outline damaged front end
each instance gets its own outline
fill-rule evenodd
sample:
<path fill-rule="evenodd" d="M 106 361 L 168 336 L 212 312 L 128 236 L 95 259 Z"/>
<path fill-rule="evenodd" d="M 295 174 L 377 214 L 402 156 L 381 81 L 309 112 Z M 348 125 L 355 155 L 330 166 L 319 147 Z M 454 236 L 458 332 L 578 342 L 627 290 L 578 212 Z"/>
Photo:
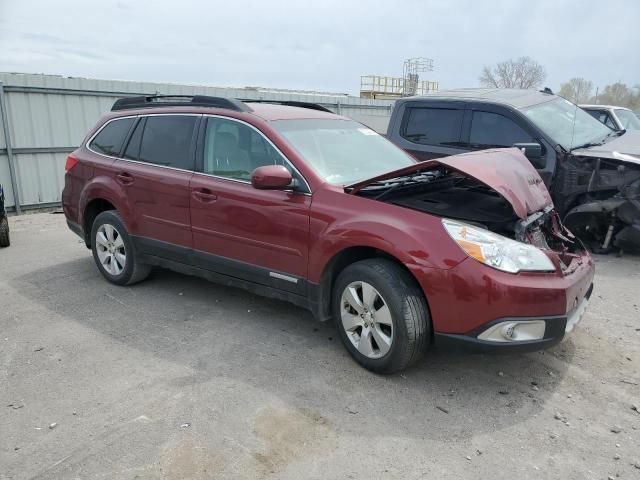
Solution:
<path fill-rule="evenodd" d="M 553 197 L 558 208 L 564 215 L 564 222 L 567 227 L 596 253 L 607 253 L 613 250 L 639 252 L 640 248 L 640 162 L 636 157 L 615 152 L 591 152 L 587 150 L 581 152 L 567 153 L 559 164 L 556 179 L 553 186 Z"/>
<path fill-rule="evenodd" d="M 521 247 L 523 255 L 534 253 L 526 249 L 530 246 L 545 252 L 553 264 L 552 269 L 568 274 L 577 268 L 585 257 L 585 246 L 564 225 L 541 178 L 521 152 L 516 149 L 501 149 L 454 156 L 420 163 L 413 167 L 349 187 L 350 192 L 389 203 L 439 216 L 448 232 L 469 255 L 486 264 L 513 273 L 523 270 L 544 270 L 544 268 L 528 268 L 526 258 L 520 265 L 517 250 Z M 505 240 L 500 248 L 511 250 L 512 264 L 507 267 L 495 264 L 491 257 L 496 254 L 496 247 L 501 241 L 496 235 Z M 473 242 L 469 241 L 467 235 L 475 235 Z"/>
<path fill-rule="evenodd" d="M 549 206 L 542 211 L 534 213 L 526 219 L 517 221 L 514 228 L 514 236 L 515 240 L 532 245 L 540 249 L 553 252 L 561 271 L 566 274 L 571 272 L 580 264 L 585 248 L 583 244 L 563 224 L 557 212 L 553 207 Z"/>

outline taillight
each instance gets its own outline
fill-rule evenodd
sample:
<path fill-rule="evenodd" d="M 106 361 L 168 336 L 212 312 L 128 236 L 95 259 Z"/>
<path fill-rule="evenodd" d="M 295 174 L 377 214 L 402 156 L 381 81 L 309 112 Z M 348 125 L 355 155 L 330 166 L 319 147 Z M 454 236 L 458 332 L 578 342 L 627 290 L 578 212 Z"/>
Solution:
<path fill-rule="evenodd" d="M 65 167 L 65 172 L 68 172 L 75 167 L 78 163 L 78 159 L 72 154 L 71 154 L 67 157 Z"/>

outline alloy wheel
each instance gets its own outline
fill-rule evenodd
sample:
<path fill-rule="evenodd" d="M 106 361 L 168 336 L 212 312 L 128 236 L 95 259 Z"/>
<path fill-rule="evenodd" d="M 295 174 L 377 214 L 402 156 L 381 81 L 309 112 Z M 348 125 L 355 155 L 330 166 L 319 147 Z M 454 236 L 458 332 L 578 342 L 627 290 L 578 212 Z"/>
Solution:
<path fill-rule="evenodd" d="M 120 233 L 113 225 L 107 224 L 103 224 L 98 229 L 96 235 L 96 250 L 99 261 L 106 272 L 114 276 L 120 275 L 126 266 L 126 252 L 123 238 Z"/>
<path fill-rule="evenodd" d="M 393 340 L 393 322 L 389 308 L 386 302 L 379 292 L 371 284 L 361 281 L 357 281 L 349 284 L 344 290 L 341 297 L 341 309 L 340 309 L 342 324 L 347 336 L 353 345 L 360 353 L 368 358 L 381 358 L 390 350 Z"/>

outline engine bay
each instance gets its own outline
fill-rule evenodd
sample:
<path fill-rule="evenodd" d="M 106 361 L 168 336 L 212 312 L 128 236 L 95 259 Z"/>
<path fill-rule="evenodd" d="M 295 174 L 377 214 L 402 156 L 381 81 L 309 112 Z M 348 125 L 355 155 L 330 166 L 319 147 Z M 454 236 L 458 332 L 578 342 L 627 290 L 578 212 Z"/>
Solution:
<path fill-rule="evenodd" d="M 554 251 L 558 256 L 562 269 L 566 272 L 574 259 L 578 258 L 577 252 L 584 250 L 583 244 L 563 226 L 558 214 L 552 206 L 538 212 L 533 212 L 527 219 L 522 219 L 517 216 L 511 204 L 495 190 L 483 183 L 456 171 L 443 169 L 409 177 L 394 179 L 383 184 L 376 184 L 362 190 L 357 194 L 381 201 L 446 218 L 462 221 L 483 228 L 511 239 L 530 244 L 542 249 Z"/>

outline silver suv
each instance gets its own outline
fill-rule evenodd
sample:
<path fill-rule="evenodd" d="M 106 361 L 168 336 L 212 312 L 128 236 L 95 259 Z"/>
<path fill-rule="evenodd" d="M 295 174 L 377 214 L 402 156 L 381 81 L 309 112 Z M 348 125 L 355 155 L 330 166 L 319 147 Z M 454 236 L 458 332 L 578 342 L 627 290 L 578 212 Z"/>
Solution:
<path fill-rule="evenodd" d="M 640 130 L 640 119 L 629 109 L 621 107 L 606 105 L 578 105 L 585 111 L 605 125 L 616 131 L 625 130 Z"/>

